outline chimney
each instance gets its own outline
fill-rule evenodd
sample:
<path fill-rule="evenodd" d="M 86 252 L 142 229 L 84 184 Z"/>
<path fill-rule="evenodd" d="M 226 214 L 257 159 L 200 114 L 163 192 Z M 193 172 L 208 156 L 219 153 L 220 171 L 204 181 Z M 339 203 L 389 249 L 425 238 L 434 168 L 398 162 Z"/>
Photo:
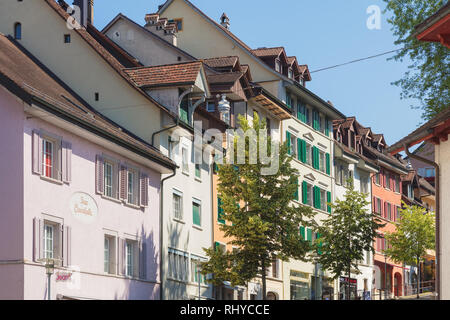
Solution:
<path fill-rule="evenodd" d="M 80 10 L 80 19 L 79 23 L 85 27 L 87 27 L 88 22 L 89 23 L 93 24 L 94 4 L 94 0 L 74 0 L 73 3 L 74 6 L 78 6 Z"/>
<path fill-rule="evenodd" d="M 334 103 L 333 105 L 332 101 L 329 100 L 326 102 L 330 105 L 334 107 Z"/>
<path fill-rule="evenodd" d="M 225 29 L 229 29 L 230 25 L 230 20 L 228 16 L 225 14 L 227 13 L 223 13 L 220 19 L 220 23 Z"/>

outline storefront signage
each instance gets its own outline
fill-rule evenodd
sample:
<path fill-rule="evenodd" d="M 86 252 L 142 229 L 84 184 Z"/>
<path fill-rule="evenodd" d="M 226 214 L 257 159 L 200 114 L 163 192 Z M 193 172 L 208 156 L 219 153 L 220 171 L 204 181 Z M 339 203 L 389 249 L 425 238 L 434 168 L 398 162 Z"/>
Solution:
<path fill-rule="evenodd" d="M 96 203 L 94 199 L 89 195 L 85 193 L 81 192 L 77 192 L 72 195 L 70 202 L 70 209 L 72 213 L 76 218 L 82 222 L 89 224 L 95 221 L 98 214 L 98 208 Z"/>
<path fill-rule="evenodd" d="M 56 281 L 59 282 L 71 281 L 72 273 L 64 272 L 58 272 L 54 275 L 56 276 Z"/>

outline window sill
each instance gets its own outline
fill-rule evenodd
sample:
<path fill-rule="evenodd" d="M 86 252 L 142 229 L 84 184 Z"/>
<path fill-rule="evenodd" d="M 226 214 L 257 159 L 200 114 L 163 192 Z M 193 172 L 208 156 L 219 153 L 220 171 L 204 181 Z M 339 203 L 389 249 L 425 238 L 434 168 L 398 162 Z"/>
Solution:
<path fill-rule="evenodd" d="M 190 176 L 189 172 L 183 171 L 182 170 L 182 174 L 188 177 Z"/>
<path fill-rule="evenodd" d="M 131 208 L 140 210 L 141 208 L 140 206 L 133 204 L 127 203 L 129 202 L 124 202 L 124 205 Z"/>
<path fill-rule="evenodd" d="M 102 198 L 106 200 L 112 201 L 116 203 L 121 204 L 122 202 L 122 200 L 116 198 L 110 197 L 103 195 L 101 195 Z"/>
<path fill-rule="evenodd" d="M 64 183 L 63 181 L 52 178 L 51 178 L 41 175 L 40 178 L 45 181 L 59 185 L 63 185 Z"/>
<path fill-rule="evenodd" d="M 198 183 L 202 183 L 202 179 L 197 177 L 195 177 L 195 181 L 200 182 Z"/>
<path fill-rule="evenodd" d="M 200 231 L 203 231 L 203 228 L 201 226 L 193 225 L 192 227 Z"/>
<path fill-rule="evenodd" d="M 299 159 L 295 157 L 293 160 L 302 165 L 309 168 L 310 169 L 316 172 L 324 175 L 331 178 L 331 174 L 327 174 L 326 171 L 324 172 L 317 169 L 316 169 L 309 164 L 307 163 L 303 163 L 302 161 L 298 160 Z"/>
<path fill-rule="evenodd" d="M 173 218 L 173 221 L 177 223 L 184 224 L 186 224 L 186 222 L 182 220 L 175 218 Z"/>

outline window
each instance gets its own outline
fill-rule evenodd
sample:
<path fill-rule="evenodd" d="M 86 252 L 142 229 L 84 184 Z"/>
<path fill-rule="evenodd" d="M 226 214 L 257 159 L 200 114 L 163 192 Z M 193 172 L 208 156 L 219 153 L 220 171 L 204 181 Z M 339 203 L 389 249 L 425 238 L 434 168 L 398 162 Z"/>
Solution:
<path fill-rule="evenodd" d="M 396 175 L 395 178 L 395 192 L 400 193 L 400 179 L 398 175 Z"/>
<path fill-rule="evenodd" d="M 138 205 L 138 195 L 139 185 L 138 176 L 136 171 L 132 169 L 128 169 L 128 174 L 127 172 L 128 177 L 127 194 L 127 201 L 129 204 Z"/>
<path fill-rule="evenodd" d="M 71 43 L 71 35 L 69 34 L 65 34 L 64 37 L 64 43 Z"/>
<path fill-rule="evenodd" d="M 108 235 L 105 235 L 104 240 L 104 272 L 110 274 L 116 274 L 115 265 L 116 267 L 116 261 L 115 257 L 116 249 L 116 237 Z"/>
<path fill-rule="evenodd" d="M 137 241 L 127 240 L 125 242 L 125 275 L 129 277 L 133 277 L 137 276 L 137 266 L 138 258 Z"/>
<path fill-rule="evenodd" d="M 99 94 L 97 91 L 94 95 L 95 95 L 94 99 L 95 97 L 95 101 L 99 101 Z"/>
<path fill-rule="evenodd" d="M 290 141 L 290 155 L 297 157 L 297 137 L 291 134 Z"/>
<path fill-rule="evenodd" d="M 391 213 L 392 205 L 390 203 L 386 203 L 386 213 L 385 215 L 386 219 L 391 220 L 392 220 L 393 216 L 392 218 L 392 211 Z"/>
<path fill-rule="evenodd" d="M 179 18 L 181 19 L 176 19 L 172 20 L 176 23 L 177 29 L 178 31 L 182 31 L 183 29 L 183 19 Z"/>
<path fill-rule="evenodd" d="M 380 215 L 381 215 L 382 206 L 382 202 L 381 199 L 377 198 L 376 199 L 376 213 Z"/>
<path fill-rule="evenodd" d="M 43 166 L 43 173 L 45 177 L 57 179 L 56 173 L 57 171 L 57 164 L 55 160 L 56 155 L 55 148 L 55 143 L 49 140 L 45 139 L 43 139 L 43 152 L 42 150 L 43 158 L 42 162 Z"/>
<path fill-rule="evenodd" d="M 195 177 L 199 179 L 201 178 L 201 169 L 202 157 L 202 153 L 200 150 L 196 150 L 195 153 Z"/>
<path fill-rule="evenodd" d="M 310 144 L 306 143 L 306 162 L 308 165 L 312 165 L 313 162 L 312 157 L 312 146 Z"/>
<path fill-rule="evenodd" d="M 386 189 L 391 189 L 391 182 L 390 175 L 387 171 L 386 173 L 385 176 L 386 185 Z"/>
<path fill-rule="evenodd" d="M 19 40 L 23 39 L 22 38 L 22 27 L 21 23 L 17 22 L 16 24 L 15 22 L 14 29 L 14 39 Z"/>
<path fill-rule="evenodd" d="M 408 184 L 407 187 L 408 198 L 413 199 L 414 197 L 413 191 L 412 184 Z"/>
<path fill-rule="evenodd" d="M 169 249 L 168 260 L 168 276 L 172 279 L 182 281 L 188 281 L 188 254 L 177 250 Z"/>
<path fill-rule="evenodd" d="M 401 215 L 400 217 L 400 213 L 401 207 L 397 206 L 396 207 L 396 215 L 395 219 L 396 221 L 400 221 Z"/>
<path fill-rule="evenodd" d="M 360 178 L 360 188 L 362 193 L 369 193 L 368 182 L 368 177 L 361 175 Z"/>
<path fill-rule="evenodd" d="M 215 249 L 218 250 L 219 250 L 224 253 L 226 252 L 226 245 L 222 243 L 216 242 L 215 243 Z"/>
<path fill-rule="evenodd" d="M 207 111 L 210 112 L 215 112 L 215 102 L 211 101 L 207 103 Z"/>
<path fill-rule="evenodd" d="M 44 228 L 44 257 L 47 259 L 52 259 L 56 258 L 55 253 L 55 225 L 49 224 L 50 223 L 45 223 Z"/>
<path fill-rule="evenodd" d="M 189 166 L 188 153 L 188 149 L 185 147 L 183 147 L 182 150 L 182 169 L 183 173 L 189 174 Z"/>
<path fill-rule="evenodd" d="M 275 69 L 277 72 L 281 72 L 281 64 L 280 60 L 276 59 L 278 60 L 275 60 Z"/>
<path fill-rule="evenodd" d="M 193 255 L 191 255 L 191 282 L 199 283 L 204 284 L 205 282 L 205 276 L 199 273 L 199 266 L 200 264 L 204 259 L 201 258 Z"/>
<path fill-rule="evenodd" d="M 178 220 L 183 220 L 183 214 L 182 193 L 177 191 L 174 191 L 173 194 L 173 217 Z"/>
<path fill-rule="evenodd" d="M 114 178 L 113 180 L 114 165 L 111 163 L 105 160 L 104 165 L 104 195 L 108 197 L 113 197 L 113 184 Z"/>
<path fill-rule="evenodd" d="M 306 123 L 310 126 L 312 126 L 312 116 L 311 118 L 312 110 L 311 112 L 310 108 L 306 107 L 305 110 L 306 119 Z"/>
<path fill-rule="evenodd" d="M 319 189 L 320 191 L 320 210 L 325 211 L 327 211 L 327 195 L 325 190 Z"/>
<path fill-rule="evenodd" d="M 278 267 L 278 261 L 277 259 L 273 259 L 271 267 L 271 276 L 274 278 L 279 278 Z"/>
<path fill-rule="evenodd" d="M 201 202 L 197 200 L 193 200 L 192 204 L 193 208 L 193 224 L 196 226 L 201 226 Z"/>
<path fill-rule="evenodd" d="M 289 68 L 288 71 L 288 76 L 291 80 L 293 77 L 293 72 L 292 68 Z"/>
<path fill-rule="evenodd" d="M 325 167 L 325 153 L 321 151 L 319 151 L 319 170 L 323 172 L 325 172 L 326 168 Z"/>
<path fill-rule="evenodd" d="M 313 186 L 305 181 L 304 181 L 302 185 L 302 200 L 303 204 L 311 206 L 313 205 Z"/>
<path fill-rule="evenodd" d="M 375 183 L 378 185 L 380 185 L 380 173 L 377 173 L 375 176 Z"/>
<path fill-rule="evenodd" d="M 286 98 L 286 104 L 290 109 L 292 106 L 292 98 L 289 93 L 287 93 Z"/>

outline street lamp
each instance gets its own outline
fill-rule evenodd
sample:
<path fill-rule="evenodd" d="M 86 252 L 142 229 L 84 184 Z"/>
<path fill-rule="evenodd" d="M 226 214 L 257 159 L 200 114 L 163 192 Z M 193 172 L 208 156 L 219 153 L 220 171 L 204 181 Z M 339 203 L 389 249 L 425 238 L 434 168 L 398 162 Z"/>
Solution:
<path fill-rule="evenodd" d="M 223 94 L 218 104 L 218 111 L 220 112 L 222 120 L 228 124 L 229 124 L 229 120 L 231 108 L 229 101 L 227 101 L 226 96 L 227 95 Z"/>
<path fill-rule="evenodd" d="M 51 300 L 51 294 L 50 290 L 51 286 L 51 277 L 54 273 L 54 269 L 55 265 L 54 261 L 51 259 L 47 259 L 46 263 L 45 264 L 46 273 L 48 277 L 48 300 Z"/>

